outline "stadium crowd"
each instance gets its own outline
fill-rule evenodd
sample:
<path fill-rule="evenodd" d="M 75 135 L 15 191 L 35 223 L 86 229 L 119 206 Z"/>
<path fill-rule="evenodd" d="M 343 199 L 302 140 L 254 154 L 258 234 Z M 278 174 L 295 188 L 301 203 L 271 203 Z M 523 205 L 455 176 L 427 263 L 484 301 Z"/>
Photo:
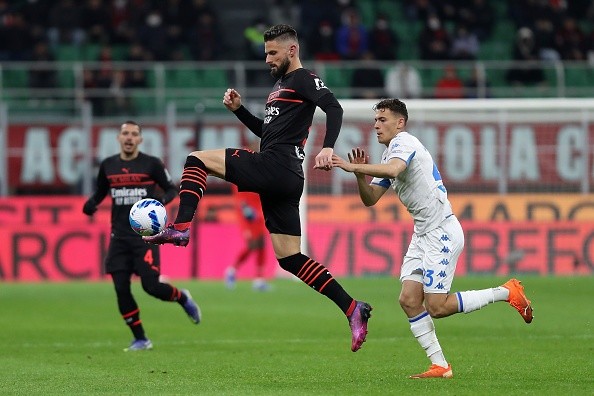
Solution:
<path fill-rule="evenodd" d="M 409 60 L 400 55 L 403 49 L 414 46 L 420 61 L 480 60 L 481 44 L 494 39 L 498 15 L 517 29 L 516 37 L 507 44 L 510 60 L 527 61 L 594 61 L 594 0 L 507 0 L 503 17 L 494 10 L 503 6 L 493 0 L 416 0 L 412 1 L 348 0 L 262 0 L 253 2 L 253 8 L 266 6 L 267 12 L 246 13 L 242 26 L 237 27 L 244 37 L 239 37 L 223 27 L 224 5 L 210 0 L 19 0 L 0 0 L 0 61 L 60 61 L 59 47 L 98 46 L 98 56 L 92 59 L 104 65 L 99 70 L 85 71 L 85 87 L 109 90 L 120 100 L 116 107 L 125 111 L 126 105 L 122 89 L 146 87 L 147 81 L 143 71 L 118 72 L 111 67 L 111 61 L 212 61 L 233 59 L 262 60 L 263 48 L 262 32 L 273 23 L 289 23 L 301 31 L 303 58 L 324 61 L 347 60 L 361 61 L 362 66 L 353 72 L 353 97 L 380 97 L 385 93 L 395 97 L 410 98 L 421 97 L 421 77 L 414 67 L 397 61 L 388 72 L 381 71 L 373 62 Z M 477 97 L 477 76 L 462 80 L 453 65 L 445 69 L 443 78 L 435 86 L 434 98 Z M 544 71 L 537 65 L 527 68 L 523 65 L 507 71 L 506 80 L 511 85 L 535 85 L 545 82 Z M 56 86 L 56 75 L 47 70 L 31 70 L 28 85 L 33 88 L 51 88 Z M 103 103 L 95 103 L 98 115 L 108 110 Z M 229 51 L 230 45 L 239 42 L 241 51 Z M 399 27 L 404 24 L 418 27 L 407 31 Z"/>
<path fill-rule="evenodd" d="M 218 24 L 219 12 L 209 0 L 57 0 L 24 0 L 18 1 L 0 0 L 0 61 L 33 60 L 36 46 L 41 42 L 53 49 L 62 44 L 142 45 L 145 60 L 176 60 L 184 56 L 192 60 L 218 60 L 225 55 L 219 48 L 234 37 L 225 37 L 225 30 Z M 476 59 L 481 42 L 489 39 L 497 22 L 492 0 L 432 0 L 394 1 L 393 6 L 409 22 L 416 22 L 424 26 L 416 38 L 400 37 L 393 28 L 397 22 L 378 7 L 373 21 L 365 23 L 361 15 L 363 2 L 376 6 L 379 0 L 336 0 L 332 1 L 312 0 L 267 0 L 268 12 L 255 20 L 245 20 L 244 40 L 247 44 L 245 54 L 233 54 L 233 57 L 253 58 L 254 42 L 261 43 L 262 28 L 277 23 L 289 23 L 300 29 L 306 45 L 306 57 L 320 59 L 361 60 L 370 53 L 378 60 L 397 60 L 399 46 L 416 39 L 421 60 Z M 581 26 L 594 26 L 594 0 L 521 0 L 507 2 L 506 8 L 507 18 L 514 22 L 517 29 L 528 29 L 533 38 L 534 56 L 544 59 L 584 60 L 594 44 L 594 27 L 584 31 Z M 180 55 L 181 49 L 188 51 Z"/>

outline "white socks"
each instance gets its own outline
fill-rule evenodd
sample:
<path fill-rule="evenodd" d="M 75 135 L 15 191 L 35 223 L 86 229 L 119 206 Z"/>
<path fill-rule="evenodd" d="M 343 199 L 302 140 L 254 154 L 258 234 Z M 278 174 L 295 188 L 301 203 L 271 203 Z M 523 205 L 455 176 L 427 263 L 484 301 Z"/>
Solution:
<path fill-rule="evenodd" d="M 509 290 L 503 287 L 497 287 L 493 288 L 480 290 L 473 290 L 454 293 L 458 300 L 458 312 L 470 313 L 496 301 L 504 301 L 508 299 L 509 294 Z"/>
<path fill-rule="evenodd" d="M 410 327 L 413 334 L 433 364 L 436 364 L 447 369 L 448 364 L 443 354 L 441 347 L 437 338 L 433 321 L 429 313 L 425 311 L 413 318 L 409 318 Z"/>

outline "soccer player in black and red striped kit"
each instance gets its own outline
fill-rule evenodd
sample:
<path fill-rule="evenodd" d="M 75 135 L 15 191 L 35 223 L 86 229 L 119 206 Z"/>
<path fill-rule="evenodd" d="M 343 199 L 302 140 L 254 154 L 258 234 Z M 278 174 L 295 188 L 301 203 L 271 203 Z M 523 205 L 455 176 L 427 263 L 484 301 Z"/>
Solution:
<path fill-rule="evenodd" d="M 209 174 L 236 184 L 240 191 L 252 191 L 260 195 L 266 226 L 269 232 L 277 260 L 282 268 L 296 276 L 312 288 L 335 302 L 348 319 L 352 334 L 351 351 L 359 350 L 366 338 L 368 321 L 372 307 L 368 303 L 353 299 L 333 277 L 326 267 L 301 252 L 301 229 L 299 213 L 299 203 L 304 187 L 304 175 L 302 164 L 305 157 L 304 148 L 316 107 L 320 107 L 326 114 L 326 130 L 323 148 L 316 157 L 315 169 L 328 170 L 332 168 L 333 148 L 341 127 L 343 110 L 334 95 L 314 73 L 303 68 L 299 56 L 299 45 L 296 31 L 290 26 L 281 24 L 272 27 L 264 33 L 266 62 L 271 69 L 271 74 L 277 81 L 266 103 L 264 120 L 252 115 L 241 103 L 241 97 L 235 89 L 228 89 L 223 96 L 223 104 L 261 140 L 260 152 L 236 148 L 192 152 L 187 158 L 182 176 L 180 188 L 180 208 L 175 222 L 159 234 L 151 237 L 142 237 L 145 241 L 157 244 L 170 243 L 185 247 L 189 242 L 189 228 L 198 204 L 206 189 L 206 179 Z"/>
<path fill-rule="evenodd" d="M 131 292 L 131 278 L 134 273 L 140 277 L 143 289 L 149 294 L 161 300 L 179 303 L 193 322 L 198 324 L 201 318 L 200 309 L 193 300 L 188 290 L 181 290 L 171 285 L 160 281 L 160 258 L 158 246 L 147 245 L 140 236 L 133 231 L 129 223 L 129 212 L 134 203 L 143 198 L 155 198 L 166 204 L 175 198 L 177 190 L 161 160 L 156 157 L 139 152 L 139 145 L 142 141 L 141 127 L 134 121 L 126 121 L 122 125 L 117 137 L 120 145 L 120 153 L 102 160 L 97 177 L 96 190 L 83 206 L 83 213 L 90 216 L 94 214 L 100 202 L 110 193 L 112 199 L 111 218 L 111 238 L 105 265 L 106 272 L 111 275 L 115 289 L 119 310 L 125 322 L 133 333 L 134 338 L 130 346 L 124 351 L 152 350 L 152 342 L 146 337 L 140 318 L 139 308 Z M 157 186 L 161 188 L 162 194 L 158 194 Z"/>

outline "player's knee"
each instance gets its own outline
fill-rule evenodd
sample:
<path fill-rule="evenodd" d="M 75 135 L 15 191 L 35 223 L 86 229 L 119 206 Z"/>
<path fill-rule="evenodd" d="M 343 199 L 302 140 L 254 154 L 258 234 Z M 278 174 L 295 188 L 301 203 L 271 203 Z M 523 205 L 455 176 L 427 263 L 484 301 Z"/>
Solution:
<path fill-rule="evenodd" d="M 414 293 L 406 292 L 402 291 L 399 297 L 399 304 L 406 313 L 410 310 L 414 310 L 421 306 L 423 301 Z"/>
<path fill-rule="evenodd" d="M 195 152 L 191 152 L 186 158 L 186 161 L 185 166 L 194 166 L 198 164 L 203 164 L 202 155 L 203 155 L 203 151 L 193 151 Z"/>

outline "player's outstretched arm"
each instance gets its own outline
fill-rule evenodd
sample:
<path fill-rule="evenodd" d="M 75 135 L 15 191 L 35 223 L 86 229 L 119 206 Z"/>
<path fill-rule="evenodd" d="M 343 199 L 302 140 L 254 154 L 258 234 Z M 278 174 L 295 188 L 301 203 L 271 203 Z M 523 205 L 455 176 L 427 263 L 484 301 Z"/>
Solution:
<path fill-rule="evenodd" d="M 367 184 L 366 175 L 375 176 L 375 172 L 378 171 L 377 167 L 383 168 L 385 164 L 372 165 L 367 163 L 369 158 L 361 148 L 352 149 L 352 153 L 348 154 L 349 162 L 337 155 L 333 155 L 332 160 L 333 166 L 338 167 L 348 172 L 351 172 L 355 174 L 360 197 L 365 206 L 373 206 L 383 195 L 388 190 L 381 186 L 373 184 Z"/>

